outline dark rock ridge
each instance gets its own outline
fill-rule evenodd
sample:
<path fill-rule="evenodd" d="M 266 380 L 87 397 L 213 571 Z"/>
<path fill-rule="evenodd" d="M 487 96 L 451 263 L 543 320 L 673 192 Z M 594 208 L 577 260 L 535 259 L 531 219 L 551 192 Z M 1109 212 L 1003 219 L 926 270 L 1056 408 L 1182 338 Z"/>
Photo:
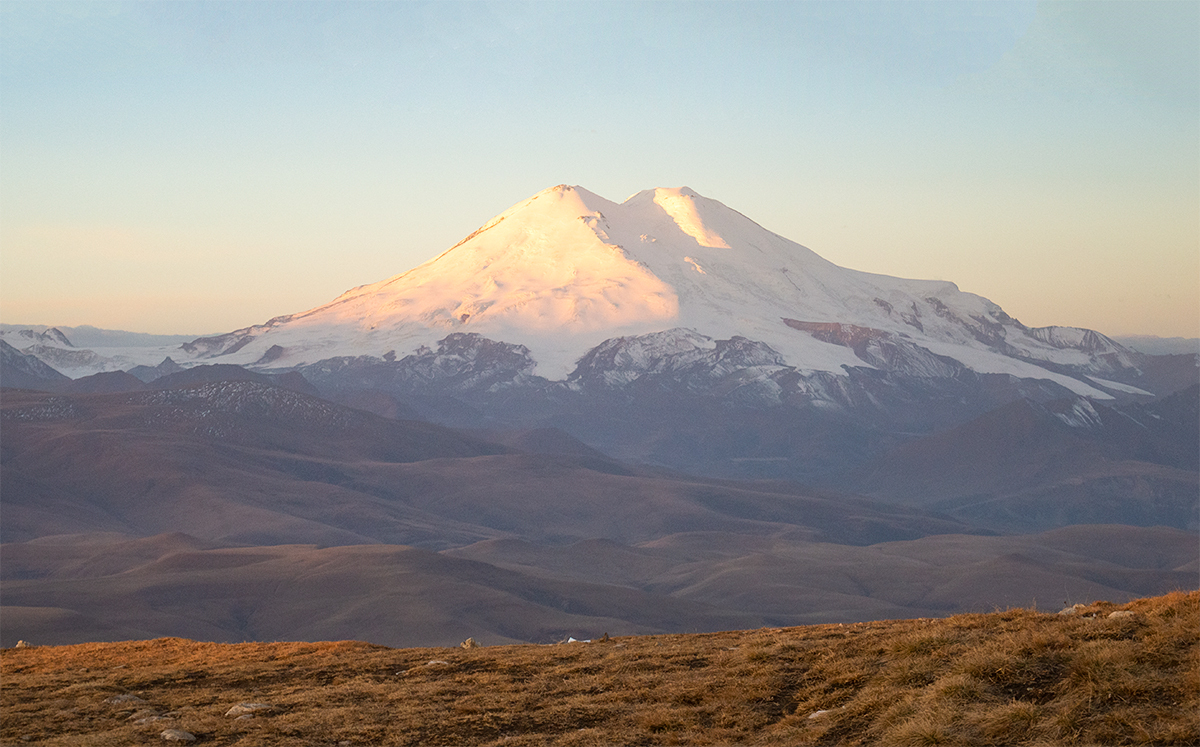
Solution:
<path fill-rule="evenodd" d="M 402 358 L 365 356 L 332 358 L 296 369 L 322 393 L 346 402 L 372 391 L 378 405 L 455 427 L 558 428 L 604 452 L 622 458 L 729 477 L 775 477 L 825 481 L 863 464 L 899 442 L 962 424 L 1000 406 L 1021 400 L 1044 403 L 1078 397 L 1058 381 L 974 372 L 954 359 L 933 353 L 900 334 L 853 325 L 784 319 L 789 328 L 850 349 L 864 365 L 843 367 L 842 375 L 790 365 L 769 345 L 742 337 L 717 340 L 693 330 L 678 328 L 650 334 L 612 338 L 589 350 L 563 382 L 541 378 L 528 348 L 469 333 L 450 333 L 433 349 L 426 346 Z M 1077 366 L 1042 366 L 1100 389 L 1113 380 L 1147 388 L 1143 396 L 1111 383 L 1106 387 L 1119 401 L 1151 400 L 1153 393 L 1197 374 L 1180 363 L 1170 374 L 1152 375 L 1159 359 L 1131 352 L 1095 332 L 1062 328 L 1033 330 L 1051 344 L 1083 345 L 1095 354 Z"/>
<path fill-rule="evenodd" d="M 424 347 L 398 361 L 368 356 L 331 358 L 297 369 L 304 377 L 322 391 L 331 393 L 360 390 L 375 390 L 421 396 L 450 393 L 469 395 L 485 395 L 518 388 L 541 389 L 552 386 L 551 382 L 532 373 L 536 364 L 524 346 L 493 341 L 473 333 L 453 333 L 440 341 L 437 351 Z"/>
<path fill-rule="evenodd" d="M 158 377 L 149 384 L 150 388 L 162 390 L 195 384 L 225 381 L 248 381 L 277 386 L 315 396 L 319 393 L 304 376 L 297 372 L 264 373 L 251 371 L 240 366 L 229 364 L 209 364 L 181 370 Z"/>
<path fill-rule="evenodd" d="M 156 366 L 139 365 L 129 369 L 128 373 L 134 376 L 145 383 L 149 383 L 163 376 L 179 372 L 185 369 L 168 356 L 160 363 Z"/>
<path fill-rule="evenodd" d="M 18 350 L 5 341 L 0 339 L 0 384 L 6 387 L 39 389 L 48 384 L 70 381 L 67 377 L 45 363 L 37 357 Z"/>

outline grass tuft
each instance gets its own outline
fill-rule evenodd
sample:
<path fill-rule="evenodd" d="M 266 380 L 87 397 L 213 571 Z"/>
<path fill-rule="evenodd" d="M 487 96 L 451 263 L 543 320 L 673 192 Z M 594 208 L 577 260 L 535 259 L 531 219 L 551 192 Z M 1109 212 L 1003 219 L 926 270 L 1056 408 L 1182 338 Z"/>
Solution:
<path fill-rule="evenodd" d="M 460 745 L 757 744 L 788 745 L 977 745 L 1198 744 L 1200 736 L 1200 592 L 1177 593 L 1122 605 L 1096 603 L 1071 616 L 1012 610 L 947 618 L 690 635 L 618 638 L 603 643 L 431 649 L 391 649 L 357 642 L 211 644 L 174 639 L 3 650 L 0 661 L 0 744 L 109 746 L 158 743 L 163 728 L 181 728 L 214 745 Z M 268 702 L 274 708 L 241 722 L 223 715 L 239 702 Z M 107 702 L 116 695 L 135 695 L 143 701 Z M 1118 609 L 1134 614 L 1109 618 Z"/>

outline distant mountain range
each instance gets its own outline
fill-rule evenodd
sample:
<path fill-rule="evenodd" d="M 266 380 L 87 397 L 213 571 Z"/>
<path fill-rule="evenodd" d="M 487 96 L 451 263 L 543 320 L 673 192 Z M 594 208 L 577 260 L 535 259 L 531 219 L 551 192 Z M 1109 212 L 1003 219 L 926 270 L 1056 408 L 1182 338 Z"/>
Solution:
<path fill-rule="evenodd" d="M 490 428 L 558 428 L 615 457 L 715 475 L 826 481 L 881 454 L 896 439 L 943 430 L 1020 399 L 1038 402 L 1081 396 L 1096 402 L 1138 401 L 1172 393 L 1200 380 L 1195 355 L 1145 355 L 1095 331 L 1065 327 L 1028 328 L 989 300 L 959 290 L 950 282 L 899 279 L 841 268 L 714 200 L 686 188 L 646 190 L 619 204 L 565 184 L 542 192 L 502 213 L 448 251 L 412 270 L 347 292 L 329 304 L 224 334 L 191 340 L 175 348 L 80 349 L 59 330 L 5 330 L 4 340 L 71 376 L 120 369 L 147 381 L 163 373 L 206 363 L 238 364 L 261 372 L 297 371 L 328 397 L 363 402 L 368 391 L 378 405 L 448 425 Z"/>
<path fill-rule="evenodd" d="M 992 302 L 944 282 L 899 279 L 840 268 L 719 203 L 684 188 L 642 191 L 619 205 L 577 187 L 559 186 L 519 203 L 425 265 L 342 295 L 329 304 L 229 333 L 150 346 L 145 339 L 40 327 L 0 328 L 3 519 L 0 530 L 5 627 L 46 618 L 73 635 L 190 634 L 221 637 L 353 635 L 353 626 L 380 631 L 371 595 L 383 589 L 399 605 L 410 581 L 428 593 L 421 632 L 380 642 L 426 644 L 477 626 L 481 640 L 541 640 L 569 629 L 628 632 L 932 615 L 1064 595 L 1130 598 L 1194 584 L 1200 512 L 1200 357 L 1193 351 L 1154 355 L 1085 328 L 1025 326 Z M 311 609 L 314 594 L 345 606 L 345 612 Z M 470 606 L 473 593 L 506 613 Z"/>
<path fill-rule="evenodd" d="M 196 335 L 164 334 L 153 334 L 120 330 L 101 329 L 90 325 L 73 326 L 33 325 L 6 324 L 0 324 L 0 336 L 33 339 L 41 341 L 57 341 L 72 347 L 85 348 L 159 347 L 166 346 L 177 346 L 196 338 Z M 18 347 L 26 346 L 14 343 Z"/>
<path fill-rule="evenodd" d="M 1200 338 L 1168 337 L 1162 337 L 1150 335 L 1132 335 L 1130 336 L 1113 336 L 1114 340 L 1129 348 L 1145 354 L 1159 355 L 1200 354 Z"/>

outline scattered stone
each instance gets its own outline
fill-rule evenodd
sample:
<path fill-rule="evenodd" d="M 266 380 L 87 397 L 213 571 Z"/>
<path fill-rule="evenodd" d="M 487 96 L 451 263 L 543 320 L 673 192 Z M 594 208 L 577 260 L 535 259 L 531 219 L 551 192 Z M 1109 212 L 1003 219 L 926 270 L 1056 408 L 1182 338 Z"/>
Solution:
<path fill-rule="evenodd" d="M 821 716 L 829 712 L 829 710 L 818 710 L 808 715 L 807 719 L 813 719 Z"/>
<path fill-rule="evenodd" d="M 20 640 L 16 643 L 15 648 L 28 648 L 32 647 L 30 644 L 23 640 Z"/>
<path fill-rule="evenodd" d="M 1112 612 L 1108 615 L 1108 619 L 1121 618 L 1131 618 L 1135 616 L 1135 612 L 1128 610 L 1117 610 Z"/>
<path fill-rule="evenodd" d="M 127 719 L 131 721 L 141 719 L 162 715 L 156 709 L 145 708 L 137 711 L 129 716 Z"/>
<path fill-rule="evenodd" d="M 231 707 L 225 714 L 226 717 L 234 716 L 251 715 L 257 712 L 275 710 L 273 705 L 262 703 L 240 703 Z"/>
<path fill-rule="evenodd" d="M 133 703 L 146 703 L 147 701 L 135 695 L 128 693 L 112 696 L 103 702 L 115 705 Z"/>
<path fill-rule="evenodd" d="M 424 666 L 450 666 L 450 662 L 443 660 L 431 660 Z"/>
<path fill-rule="evenodd" d="M 473 637 L 469 637 L 464 641 L 460 644 L 461 648 L 466 649 L 473 649 L 481 646 L 475 641 Z"/>
<path fill-rule="evenodd" d="M 163 740 L 171 742 L 183 742 L 187 743 L 196 741 L 196 736 L 184 730 L 174 729 L 166 729 L 159 734 Z"/>
<path fill-rule="evenodd" d="M 1082 610 L 1086 609 L 1086 605 L 1077 603 L 1058 612 L 1059 615 L 1072 615 L 1079 614 Z"/>

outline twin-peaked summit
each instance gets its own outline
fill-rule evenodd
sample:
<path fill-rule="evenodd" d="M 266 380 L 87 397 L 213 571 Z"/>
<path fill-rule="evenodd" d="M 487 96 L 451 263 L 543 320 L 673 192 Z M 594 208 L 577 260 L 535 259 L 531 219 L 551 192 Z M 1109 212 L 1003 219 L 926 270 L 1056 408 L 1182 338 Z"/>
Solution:
<path fill-rule="evenodd" d="M 329 304 L 186 346 L 195 355 L 248 364 L 303 365 L 338 356 L 403 357 L 458 331 L 528 347 L 538 374 L 552 380 L 565 379 L 584 355 L 606 340 L 679 330 L 692 331 L 653 338 L 670 345 L 701 346 L 740 336 L 764 344 L 779 355 L 774 360 L 798 370 L 842 373 L 846 367 L 887 367 L 902 359 L 934 376 L 943 362 L 983 372 L 1052 380 L 1079 393 L 1105 396 L 1086 382 L 1062 372 L 1062 366 L 1093 366 L 1100 356 L 1123 356 L 1125 351 L 1101 336 L 1079 330 L 1026 328 L 985 298 L 959 291 L 952 283 L 901 279 L 838 267 L 798 244 L 766 230 L 742 214 L 687 188 L 645 190 L 618 204 L 578 187 L 559 185 L 515 205 L 436 258 L 392 278 L 350 290 Z"/>

